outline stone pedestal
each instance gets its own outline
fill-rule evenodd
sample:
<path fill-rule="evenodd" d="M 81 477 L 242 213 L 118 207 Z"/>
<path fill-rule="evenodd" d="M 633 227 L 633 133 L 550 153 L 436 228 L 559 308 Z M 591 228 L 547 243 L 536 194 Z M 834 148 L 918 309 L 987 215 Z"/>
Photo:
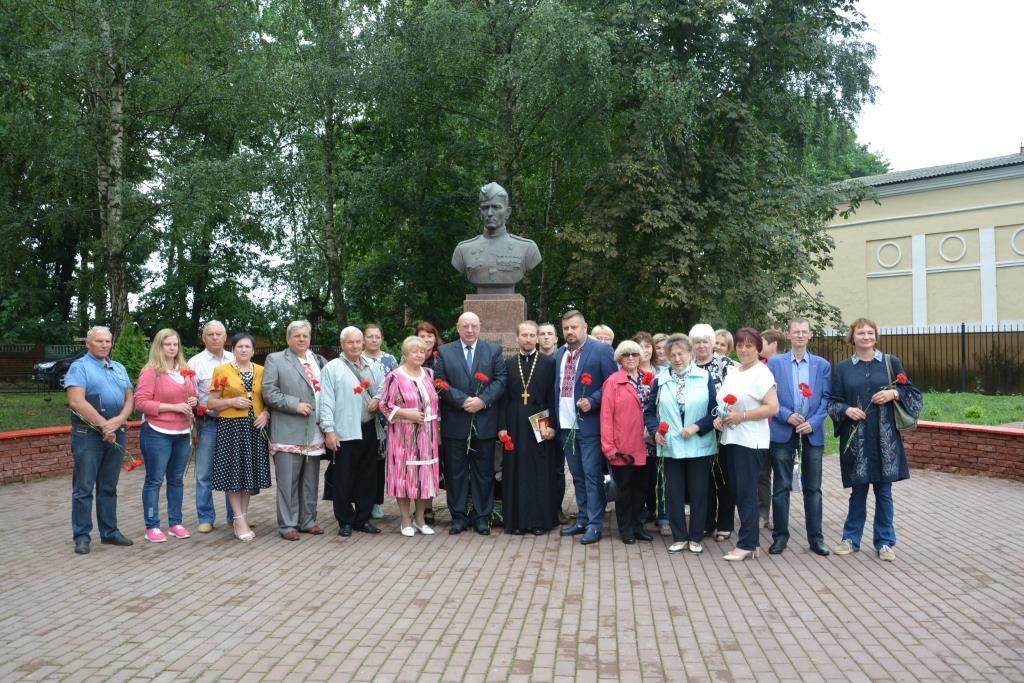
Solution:
<path fill-rule="evenodd" d="M 464 312 L 472 312 L 478 315 L 481 321 L 481 338 L 501 345 L 506 356 L 517 351 L 516 334 L 517 325 L 526 319 L 526 304 L 524 296 L 513 293 L 502 293 L 500 294 L 468 294 L 464 302 Z"/>

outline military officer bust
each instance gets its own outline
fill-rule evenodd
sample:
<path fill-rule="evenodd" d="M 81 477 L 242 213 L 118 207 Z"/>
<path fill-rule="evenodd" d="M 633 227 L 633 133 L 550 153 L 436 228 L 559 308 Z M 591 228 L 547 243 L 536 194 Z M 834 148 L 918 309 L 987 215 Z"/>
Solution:
<path fill-rule="evenodd" d="M 514 285 L 541 262 L 541 255 L 535 241 L 509 234 L 506 228 L 506 222 L 511 212 L 507 191 L 496 183 L 491 182 L 480 189 L 480 211 L 485 227 L 485 234 L 461 242 L 456 246 L 452 258 L 452 266 L 464 274 L 481 294 L 514 292 Z"/>

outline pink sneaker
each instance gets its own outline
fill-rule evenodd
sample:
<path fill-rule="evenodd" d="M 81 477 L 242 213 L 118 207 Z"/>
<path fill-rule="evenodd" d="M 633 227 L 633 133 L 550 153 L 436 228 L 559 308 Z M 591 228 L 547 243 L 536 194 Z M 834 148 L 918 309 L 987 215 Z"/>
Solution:
<path fill-rule="evenodd" d="M 147 540 L 151 542 L 158 543 L 166 542 L 167 539 L 165 534 L 158 528 L 152 528 L 147 530 L 145 535 Z"/>
<path fill-rule="evenodd" d="M 192 535 L 186 528 L 179 524 L 169 527 L 168 534 L 175 537 L 180 539 L 184 539 L 188 538 Z"/>

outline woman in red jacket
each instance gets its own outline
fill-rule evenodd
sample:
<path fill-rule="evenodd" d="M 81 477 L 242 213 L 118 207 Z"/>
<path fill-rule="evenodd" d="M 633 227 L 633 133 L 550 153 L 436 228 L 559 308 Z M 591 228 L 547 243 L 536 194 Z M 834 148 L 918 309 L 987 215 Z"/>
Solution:
<path fill-rule="evenodd" d="M 162 329 L 154 337 L 149 353 L 149 360 L 140 373 L 135 398 L 135 409 L 142 414 L 144 422 L 140 434 L 140 446 L 145 464 L 145 477 L 142 493 L 142 498 L 147 540 L 159 543 L 168 540 L 160 528 L 159 493 L 165 477 L 167 481 L 168 534 L 180 538 L 188 538 L 191 534 L 182 524 L 183 477 L 189 458 L 193 408 L 197 405 L 197 389 L 192 377 L 195 373 L 187 368 L 181 349 L 180 338 L 174 330 Z"/>
<path fill-rule="evenodd" d="M 637 539 L 651 541 L 652 537 L 643 527 L 640 517 L 646 495 L 648 474 L 645 467 L 647 454 L 643 416 L 644 408 L 650 398 L 653 375 L 639 371 L 641 347 L 630 339 L 620 343 L 615 352 L 615 359 L 622 367 L 604 382 L 600 410 L 600 427 L 602 450 L 608 462 L 618 491 L 615 505 L 616 517 L 622 541 L 626 544 L 635 544 Z"/>

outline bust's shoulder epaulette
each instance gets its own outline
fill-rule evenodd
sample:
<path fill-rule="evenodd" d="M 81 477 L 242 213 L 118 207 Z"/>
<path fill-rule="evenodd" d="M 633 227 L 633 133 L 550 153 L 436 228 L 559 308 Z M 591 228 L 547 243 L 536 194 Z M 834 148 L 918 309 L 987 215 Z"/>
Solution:
<path fill-rule="evenodd" d="M 481 239 L 484 239 L 482 235 L 476 235 L 478 236 L 461 241 L 457 245 L 457 247 L 471 243 Z"/>

